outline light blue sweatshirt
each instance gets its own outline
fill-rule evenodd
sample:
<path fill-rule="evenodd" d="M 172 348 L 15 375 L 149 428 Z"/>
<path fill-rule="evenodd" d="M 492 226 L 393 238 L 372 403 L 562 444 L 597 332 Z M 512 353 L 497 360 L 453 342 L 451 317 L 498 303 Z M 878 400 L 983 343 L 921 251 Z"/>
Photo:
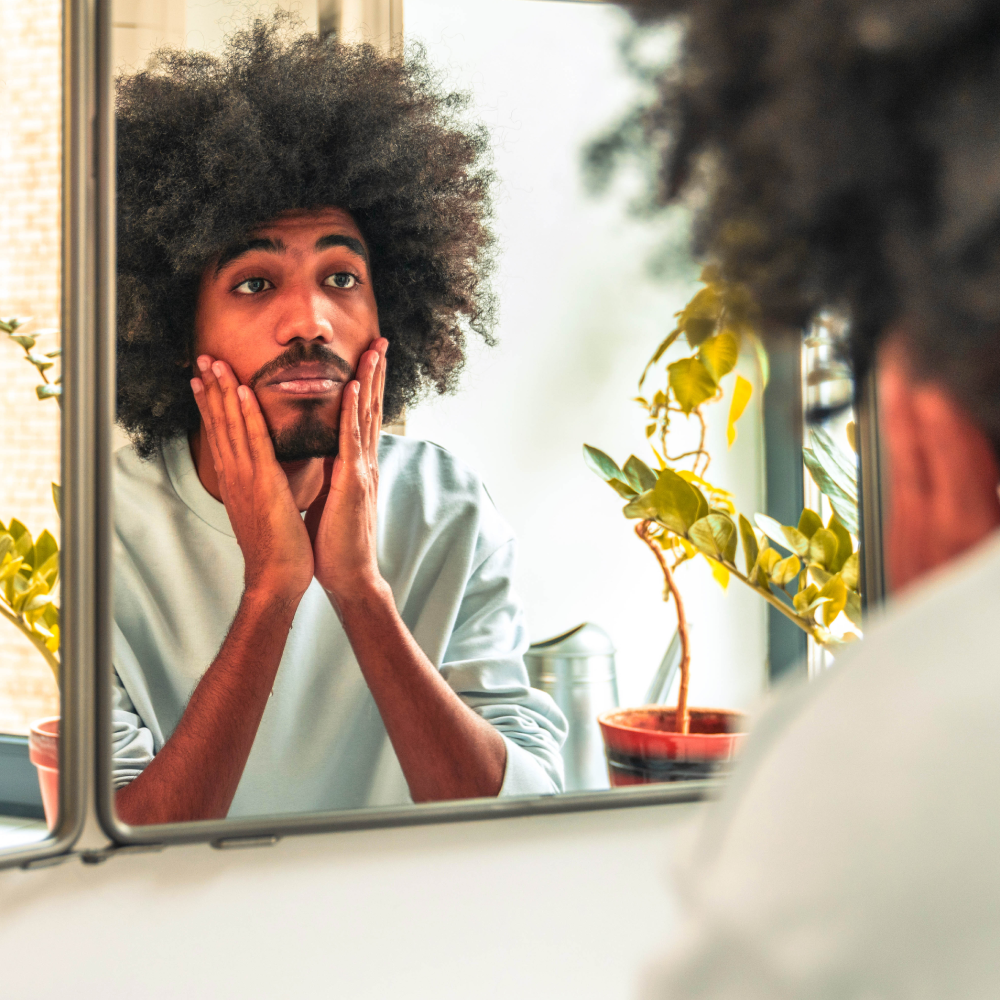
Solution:
<path fill-rule="evenodd" d="M 478 477 L 442 448 L 431 443 L 383 434 L 379 452 L 378 548 L 380 572 L 391 586 L 400 615 L 420 647 L 463 701 L 494 726 L 505 739 L 508 763 L 500 796 L 555 793 L 562 790 L 561 747 L 567 722 L 549 696 L 530 687 L 522 657 L 528 644 L 522 609 L 510 586 L 516 543 Z M 113 774 L 116 788 L 135 778 L 171 736 L 197 683 L 216 656 L 239 606 L 243 587 L 243 559 L 224 507 L 201 486 L 186 438 L 176 438 L 149 461 L 140 460 L 131 447 L 118 450 L 115 461 Z M 411 801 L 403 774 L 345 633 L 324 591 L 315 578 L 298 606 L 275 682 L 229 814 L 243 816 L 395 805 Z"/>

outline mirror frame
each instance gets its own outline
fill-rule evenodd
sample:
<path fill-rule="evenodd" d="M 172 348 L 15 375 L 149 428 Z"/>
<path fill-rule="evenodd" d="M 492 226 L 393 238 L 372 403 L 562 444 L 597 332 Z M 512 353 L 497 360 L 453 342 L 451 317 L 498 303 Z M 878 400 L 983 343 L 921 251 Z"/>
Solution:
<path fill-rule="evenodd" d="M 110 36 L 109 7 L 94 0 L 65 0 L 62 11 L 61 314 L 64 377 L 61 413 L 62 544 L 61 549 L 62 641 L 60 681 L 59 790 L 60 811 L 56 825 L 43 842 L 0 852 L 0 867 L 46 867 L 67 859 L 83 830 L 94 787 L 94 670 L 99 618 L 99 593 L 95 576 L 97 550 L 95 431 L 105 417 L 100 409 L 100 366 L 94 352 L 99 313 L 110 305 L 101 292 L 107 285 L 97 266 L 97 249 L 102 229 L 97 213 L 102 196 L 96 153 L 101 144 L 106 142 L 114 119 L 109 90 L 97 84 L 108 75 L 108 52 L 99 39 Z"/>
<path fill-rule="evenodd" d="M 371 808 L 139 826 L 124 824 L 115 813 L 110 761 L 112 756 L 111 723 L 112 686 L 110 673 L 112 624 L 111 564 L 112 516 L 112 430 L 114 422 L 115 344 L 115 161 L 113 119 L 113 79 L 110 56 L 110 0 L 91 0 L 103 13 L 97 18 L 98 100 L 103 112 L 97 156 L 99 219 L 97 266 L 94 275 L 98 314 L 96 325 L 79 329 L 94 332 L 89 343 L 90 367 L 81 383 L 97 387 L 96 403 L 88 414 L 74 410 L 74 418 L 96 422 L 87 432 L 77 427 L 73 443 L 91 437 L 95 459 L 92 467 L 75 466 L 74 488 L 80 500 L 85 493 L 94 498 L 96 576 L 92 606 L 96 655 L 96 712 L 90 714 L 96 725 L 96 810 L 101 827 L 116 845 L 157 845 L 206 842 L 217 848 L 268 845 L 290 835 L 431 824 L 698 801 L 717 795 L 725 779 L 655 784 L 605 790 L 518 797 L 504 800 L 482 798 L 381 808 Z M 876 438 L 874 415 L 861 420 L 870 433 L 861 435 L 862 447 Z M 864 526 L 864 538 L 878 544 L 880 525 Z M 859 392 L 857 403 L 860 412 L 868 403 Z M 862 517 L 869 516 L 869 506 L 863 505 Z M 614 0 L 585 0 L 600 3 Z"/>

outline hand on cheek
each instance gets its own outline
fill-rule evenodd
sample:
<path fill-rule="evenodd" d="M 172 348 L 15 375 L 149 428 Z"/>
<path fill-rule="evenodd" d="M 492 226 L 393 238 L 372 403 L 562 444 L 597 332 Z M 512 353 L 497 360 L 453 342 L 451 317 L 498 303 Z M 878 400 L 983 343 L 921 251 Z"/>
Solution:
<path fill-rule="evenodd" d="M 378 450 L 381 430 L 388 340 L 377 338 L 361 358 L 357 367 L 357 379 L 345 388 L 341 405 L 338 456 L 326 464 L 326 480 L 319 496 L 307 514 L 306 522 L 313 540 L 316 576 L 335 604 L 353 593 L 363 593 L 384 584 L 378 568 L 377 537 Z"/>
<path fill-rule="evenodd" d="M 190 380 L 218 479 L 220 492 L 245 562 L 245 586 L 263 590 L 275 597 L 298 601 L 313 577 L 313 559 L 309 538 L 291 493 L 286 476 L 276 460 L 269 432 L 254 393 L 247 387 L 239 384 L 229 365 L 204 354 L 197 359 L 200 376 Z"/>

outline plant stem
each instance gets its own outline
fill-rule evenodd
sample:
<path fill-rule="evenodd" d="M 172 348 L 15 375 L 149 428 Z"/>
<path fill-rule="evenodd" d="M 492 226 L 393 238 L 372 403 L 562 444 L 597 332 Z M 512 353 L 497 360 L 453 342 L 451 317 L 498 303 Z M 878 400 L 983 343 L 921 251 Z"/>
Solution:
<path fill-rule="evenodd" d="M 667 587 L 676 604 L 678 627 L 681 646 L 680 679 L 677 709 L 675 717 L 675 730 L 682 734 L 688 734 L 690 722 L 688 707 L 688 697 L 690 654 L 688 626 L 681 596 L 672 572 L 659 547 L 648 533 L 651 521 L 647 519 L 636 525 L 636 533 L 652 550 L 663 572 Z"/>
<path fill-rule="evenodd" d="M 42 638 L 30 631 L 25 622 L 2 602 L 0 602 L 0 613 L 15 625 L 32 643 L 45 659 L 58 684 L 60 669 L 60 663 L 57 657 L 46 647 Z"/>

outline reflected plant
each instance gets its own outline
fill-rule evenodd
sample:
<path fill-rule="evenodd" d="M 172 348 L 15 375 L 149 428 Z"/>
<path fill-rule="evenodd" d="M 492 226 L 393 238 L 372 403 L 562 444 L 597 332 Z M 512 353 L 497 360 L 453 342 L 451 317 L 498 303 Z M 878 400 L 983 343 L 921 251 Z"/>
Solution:
<path fill-rule="evenodd" d="M 708 482 L 706 475 L 712 458 L 706 447 L 705 407 L 724 401 L 723 379 L 733 371 L 744 348 L 755 356 L 763 386 L 768 376 L 767 356 L 757 331 L 757 310 L 746 286 L 724 282 L 714 267 L 702 271 L 703 287 L 676 317 L 677 323 L 652 356 L 639 381 L 640 392 L 653 371 L 665 375 L 660 388 L 635 400 L 647 414 L 646 434 L 657 463 L 656 471 L 632 454 L 621 467 L 603 451 L 584 444 L 584 457 L 591 469 L 625 499 L 624 516 L 640 521 L 634 530 L 656 558 L 665 579 L 664 600 L 675 602 L 681 646 L 680 683 L 675 728 L 682 733 L 689 732 L 688 692 L 690 668 L 690 645 L 686 614 L 675 574 L 679 566 L 699 556 L 705 559 L 718 583 L 725 589 L 732 576 L 741 581 L 825 647 L 833 648 L 860 635 L 859 552 L 838 511 L 847 517 L 850 497 L 846 488 L 831 498 L 834 512 L 825 526 L 816 511 L 804 508 L 796 526 L 783 525 L 768 516 L 755 514 L 755 526 L 735 509 L 732 494 Z M 752 395 L 752 384 L 737 373 L 732 386 L 727 428 L 728 446 L 736 441 L 736 426 Z M 670 432 L 679 420 L 696 420 L 697 446 L 671 455 Z M 810 468 L 824 494 L 836 481 L 815 454 L 825 452 L 826 440 L 812 437 L 814 465 L 826 473 L 829 483 Z M 691 352 L 666 364 L 662 361 L 672 346 L 685 341 Z M 851 525 L 856 529 L 856 482 Z M 743 549 L 743 570 L 737 564 L 738 547 Z"/>
<path fill-rule="evenodd" d="M 58 542 L 48 530 L 43 530 L 37 538 L 15 517 L 5 524 L 0 520 L 0 613 L 20 630 L 45 659 L 58 682 L 60 666 L 60 624 L 55 592 L 60 570 Z M 27 361 L 35 367 L 43 381 L 35 388 L 38 400 L 54 398 L 61 402 L 61 377 L 50 381 L 48 375 L 61 351 L 57 348 L 44 354 L 35 353 L 38 338 L 59 331 L 39 330 L 32 334 L 19 332 L 29 321 L 25 319 L 0 319 L 0 330 L 23 349 Z M 52 483 L 53 502 L 59 513 L 61 500 L 59 484 Z"/>

